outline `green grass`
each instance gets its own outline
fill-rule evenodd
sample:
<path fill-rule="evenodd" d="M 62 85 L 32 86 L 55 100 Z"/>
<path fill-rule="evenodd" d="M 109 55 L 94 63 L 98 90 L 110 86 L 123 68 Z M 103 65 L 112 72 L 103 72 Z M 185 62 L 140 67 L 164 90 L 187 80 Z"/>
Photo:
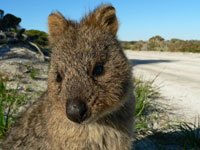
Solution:
<path fill-rule="evenodd" d="M 5 134 L 6 132 L 14 122 L 15 118 L 14 115 L 17 110 L 18 110 L 19 106 L 23 104 L 25 101 L 26 96 L 23 94 L 19 94 L 17 90 L 15 89 L 7 89 L 6 87 L 6 83 L 1 78 L 0 80 L 0 138 L 2 138 Z"/>
<path fill-rule="evenodd" d="M 134 95 L 135 93 L 136 103 L 136 111 L 135 113 L 136 117 L 139 117 L 145 114 L 151 106 L 152 103 L 150 103 L 154 101 L 153 100 L 159 97 L 159 94 L 153 86 L 152 87 L 153 81 L 147 81 L 145 82 L 140 79 L 135 79 L 135 91 Z"/>
<path fill-rule="evenodd" d="M 36 79 L 36 78 L 39 74 L 39 70 L 35 68 L 32 68 L 30 72 L 30 76 L 32 79 Z"/>
<path fill-rule="evenodd" d="M 136 103 L 136 107 L 135 111 L 136 121 L 135 127 L 136 133 L 142 132 L 146 132 L 148 129 L 148 118 L 147 120 L 148 115 L 152 112 L 153 108 L 154 100 L 155 99 L 159 97 L 159 94 L 156 89 L 152 84 L 153 84 L 154 80 L 150 81 L 146 81 L 144 82 L 140 77 L 139 79 L 135 79 L 135 88 L 134 92 Z"/>

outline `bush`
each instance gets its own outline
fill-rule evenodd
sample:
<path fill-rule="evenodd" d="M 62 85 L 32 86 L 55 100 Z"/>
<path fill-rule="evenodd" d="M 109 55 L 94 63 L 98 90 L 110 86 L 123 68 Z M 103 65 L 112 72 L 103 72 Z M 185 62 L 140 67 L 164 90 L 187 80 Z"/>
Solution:
<path fill-rule="evenodd" d="M 42 31 L 36 30 L 26 30 L 25 33 L 28 37 L 28 41 L 29 40 L 34 43 L 41 47 L 42 48 L 47 48 L 48 44 L 48 37 L 47 33 Z"/>
<path fill-rule="evenodd" d="M 200 41 L 196 40 L 188 40 L 172 39 L 167 41 L 163 38 L 162 37 L 157 35 L 151 38 L 147 41 L 136 41 L 132 42 L 124 41 L 121 42 L 124 49 L 139 50 L 157 51 L 166 51 L 177 52 L 175 51 L 182 52 L 200 52 Z"/>

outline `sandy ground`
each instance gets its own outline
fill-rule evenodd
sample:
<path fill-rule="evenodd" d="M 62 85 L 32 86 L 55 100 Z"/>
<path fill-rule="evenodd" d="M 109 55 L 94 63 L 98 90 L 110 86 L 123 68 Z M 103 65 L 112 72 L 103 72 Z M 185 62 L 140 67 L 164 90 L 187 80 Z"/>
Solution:
<path fill-rule="evenodd" d="M 139 52 L 126 50 L 125 52 L 130 61 L 134 66 L 133 72 L 136 77 L 140 76 L 144 79 L 151 80 L 155 79 L 154 85 L 159 87 L 162 98 L 158 100 L 169 113 L 170 118 L 175 121 L 186 121 L 194 123 L 195 119 L 199 116 L 200 118 L 200 54 L 185 53 L 155 52 L 144 52 L 146 51 Z"/>

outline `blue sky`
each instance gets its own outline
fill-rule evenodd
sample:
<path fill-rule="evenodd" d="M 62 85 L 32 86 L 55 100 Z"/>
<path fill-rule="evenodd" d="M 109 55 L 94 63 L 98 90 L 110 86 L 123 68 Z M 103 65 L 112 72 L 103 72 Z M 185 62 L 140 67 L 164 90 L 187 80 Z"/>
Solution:
<path fill-rule="evenodd" d="M 196 39 L 200 40 L 200 0 L 128 0 L 124 1 L 120 0 L 75 0 L 71 1 L 67 0 L 1 0 L 0 5 L 0 9 L 2 9 L 7 13 L 11 13 L 21 18 L 22 18 L 21 27 L 28 29 L 36 29 L 46 31 L 48 31 L 47 26 L 47 18 L 50 12 L 57 10 L 61 12 L 65 16 L 74 20 L 81 20 L 79 19 L 90 10 L 102 3 L 110 3 L 116 8 L 118 17 L 120 22 L 120 26 L 118 36 L 120 40 L 147 40 L 151 37 L 155 35 L 160 35 L 166 39 L 176 38 L 185 39 Z"/>

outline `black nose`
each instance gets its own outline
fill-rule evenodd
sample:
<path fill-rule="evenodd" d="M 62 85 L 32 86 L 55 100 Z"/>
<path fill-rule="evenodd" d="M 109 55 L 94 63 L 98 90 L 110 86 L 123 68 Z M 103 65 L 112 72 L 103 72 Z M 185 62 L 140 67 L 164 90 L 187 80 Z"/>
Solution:
<path fill-rule="evenodd" d="M 68 119 L 77 123 L 80 123 L 85 120 L 86 117 L 87 107 L 85 103 L 86 102 L 84 102 L 80 100 L 69 100 L 66 105 L 66 112 Z"/>

